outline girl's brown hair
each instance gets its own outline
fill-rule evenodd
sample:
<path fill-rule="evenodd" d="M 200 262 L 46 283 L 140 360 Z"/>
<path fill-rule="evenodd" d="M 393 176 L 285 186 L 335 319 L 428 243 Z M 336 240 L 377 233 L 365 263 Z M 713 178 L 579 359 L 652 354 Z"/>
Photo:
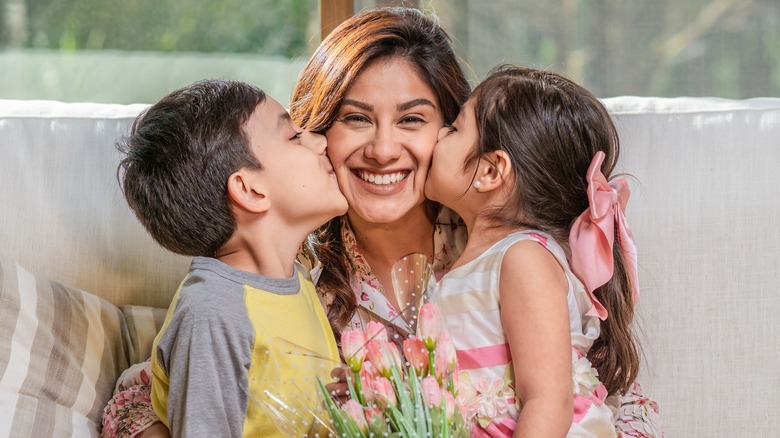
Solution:
<path fill-rule="evenodd" d="M 290 107 L 290 113 L 294 121 L 304 129 L 324 133 L 333 123 L 346 93 L 359 75 L 369 64 L 379 59 L 398 57 L 407 61 L 434 92 L 446 123 L 452 123 L 469 94 L 470 86 L 451 47 L 451 40 L 435 19 L 428 17 L 416 8 L 379 8 L 362 12 L 345 21 L 324 39 L 303 70 L 293 91 Z M 350 320 L 356 309 L 356 300 L 349 281 L 352 270 L 346 257 L 341 235 L 340 218 L 334 218 L 310 237 L 307 247 L 308 251 L 326 266 L 318 282 L 318 290 L 334 293 L 334 302 L 329 306 L 328 317 L 337 333 Z"/>
<path fill-rule="evenodd" d="M 574 221 L 589 207 L 586 176 L 589 165 L 597 151 L 603 151 L 606 156 L 601 170 L 608 180 L 618 159 L 619 145 L 617 131 L 604 105 L 586 89 L 555 73 L 527 68 L 506 66 L 495 70 L 472 94 L 480 138 L 474 152 L 467 161 L 466 168 L 491 151 L 504 150 L 509 156 L 515 173 L 514 194 L 511 201 L 488 214 L 495 224 L 538 229 L 549 234 L 567 247 L 568 236 Z M 632 331 L 634 308 L 630 279 L 625 269 L 625 261 L 619 245 L 613 247 L 614 259 L 614 274 L 611 280 L 596 290 L 595 294 L 608 311 L 609 316 L 601 325 L 601 334 L 587 354 L 610 394 L 625 392 L 636 378 L 639 370 L 639 355 Z"/>

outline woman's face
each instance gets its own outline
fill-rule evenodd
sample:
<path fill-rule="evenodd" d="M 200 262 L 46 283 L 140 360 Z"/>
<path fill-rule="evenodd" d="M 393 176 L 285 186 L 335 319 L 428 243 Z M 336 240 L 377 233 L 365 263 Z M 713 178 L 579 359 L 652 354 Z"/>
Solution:
<path fill-rule="evenodd" d="M 347 92 L 333 124 L 326 133 L 329 157 L 335 170 L 340 188 L 349 203 L 349 214 L 370 223 L 391 223 L 400 219 L 416 208 L 423 208 L 425 182 L 432 154 L 443 119 L 438 100 L 433 91 L 419 76 L 412 66 L 401 58 L 379 59 L 368 65 L 356 79 Z"/>

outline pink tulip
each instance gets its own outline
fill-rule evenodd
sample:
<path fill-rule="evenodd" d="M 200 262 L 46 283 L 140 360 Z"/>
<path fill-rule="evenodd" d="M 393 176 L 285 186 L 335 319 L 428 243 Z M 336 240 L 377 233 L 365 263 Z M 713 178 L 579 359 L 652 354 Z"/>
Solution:
<path fill-rule="evenodd" d="M 367 351 L 367 356 L 379 374 L 385 377 L 389 377 L 392 373 L 392 367 L 395 367 L 401 371 L 401 361 L 400 354 L 396 346 L 388 341 L 375 340 L 371 340 L 366 343 Z"/>
<path fill-rule="evenodd" d="M 403 353 L 406 359 L 415 370 L 418 376 L 422 376 L 427 371 L 429 358 L 428 356 L 428 352 L 423 343 L 420 339 L 414 336 L 411 336 L 403 342 Z"/>
<path fill-rule="evenodd" d="M 375 419 L 383 423 L 385 422 L 385 418 L 383 412 L 378 406 L 374 406 L 365 410 L 365 416 L 368 423 L 375 421 Z"/>
<path fill-rule="evenodd" d="M 431 374 L 435 376 L 440 383 L 447 373 L 447 365 L 446 360 L 440 343 L 434 351 L 433 366 L 434 369 Z"/>
<path fill-rule="evenodd" d="M 426 401 L 430 407 L 438 407 L 441 405 L 442 397 L 442 391 L 436 378 L 432 376 L 428 376 L 421 380 L 421 385 L 423 394 Z"/>
<path fill-rule="evenodd" d="M 359 401 L 369 406 L 375 401 L 373 393 L 371 389 L 373 380 L 377 377 L 375 370 L 374 372 L 370 361 L 365 361 L 361 370 L 359 373 L 360 382 L 360 386 L 356 386 L 355 390 L 360 391 L 360 395 L 358 397 Z"/>
<path fill-rule="evenodd" d="M 361 370 L 363 361 L 364 361 L 367 353 L 366 346 L 366 334 L 360 330 L 355 329 L 342 332 L 341 339 L 342 351 L 345 357 L 347 364 L 353 372 L 357 373 Z"/>
<path fill-rule="evenodd" d="M 453 418 L 455 412 L 456 404 L 455 398 L 451 392 L 445 390 L 442 392 L 445 403 L 445 407 L 446 417 L 449 419 Z"/>
<path fill-rule="evenodd" d="M 371 381 L 380 376 L 376 369 L 370 361 L 368 360 L 363 362 L 363 366 L 360 372 L 361 379 L 364 381 Z"/>
<path fill-rule="evenodd" d="M 383 409 L 390 405 L 395 405 L 397 401 L 393 386 L 389 379 L 382 377 L 377 377 L 372 382 L 372 389 L 377 401 Z"/>
<path fill-rule="evenodd" d="M 457 356 L 455 348 L 450 336 L 446 331 L 440 334 L 438 339 L 437 352 L 441 355 L 446 367 L 446 371 L 449 373 L 455 373 L 457 369 Z"/>
<path fill-rule="evenodd" d="M 441 321 L 437 310 L 432 303 L 424 303 L 420 309 L 418 327 L 420 336 L 425 346 L 429 351 L 433 351 L 436 347 L 438 338 L 441 332 Z"/>
<path fill-rule="evenodd" d="M 385 325 L 375 321 L 371 321 L 366 324 L 366 336 L 367 340 L 373 340 L 388 341 L 387 331 Z"/>
<path fill-rule="evenodd" d="M 368 424 L 365 416 L 363 407 L 358 402 L 353 399 L 348 399 L 342 406 L 343 410 L 352 418 L 360 429 L 365 432 L 368 428 Z"/>

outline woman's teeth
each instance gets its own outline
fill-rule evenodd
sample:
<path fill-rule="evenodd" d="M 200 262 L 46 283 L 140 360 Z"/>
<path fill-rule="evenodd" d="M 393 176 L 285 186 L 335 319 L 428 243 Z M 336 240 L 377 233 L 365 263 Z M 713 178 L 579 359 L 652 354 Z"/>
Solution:
<path fill-rule="evenodd" d="M 393 184 L 399 182 L 403 180 L 408 176 L 408 172 L 399 172 L 388 174 L 382 174 L 382 175 L 365 172 L 359 172 L 358 176 L 365 181 L 373 184 L 382 185 Z"/>

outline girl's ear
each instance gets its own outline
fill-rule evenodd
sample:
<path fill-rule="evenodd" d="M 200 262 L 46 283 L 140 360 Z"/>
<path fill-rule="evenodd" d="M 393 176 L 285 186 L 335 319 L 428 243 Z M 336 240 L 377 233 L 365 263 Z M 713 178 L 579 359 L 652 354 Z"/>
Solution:
<path fill-rule="evenodd" d="M 252 213 L 261 213 L 267 211 L 270 207 L 271 202 L 267 194 L 266 188 L 258 174 L 259 171 L 253 169 L 243 168 L 228 177 L 227 188 L 228 196 L 236 207 Z"/>
<path fill-rule="evenodd" d="M 508 154 L 502 150 L 496 150 L 488 153 L 480 160 L 475 182 L 479 182 L 477 189 L 478 192 L 486 192 L 494 190 L 500 187 L 506 183 L 510 183 L 513 176 L 513 168 Z"/>

